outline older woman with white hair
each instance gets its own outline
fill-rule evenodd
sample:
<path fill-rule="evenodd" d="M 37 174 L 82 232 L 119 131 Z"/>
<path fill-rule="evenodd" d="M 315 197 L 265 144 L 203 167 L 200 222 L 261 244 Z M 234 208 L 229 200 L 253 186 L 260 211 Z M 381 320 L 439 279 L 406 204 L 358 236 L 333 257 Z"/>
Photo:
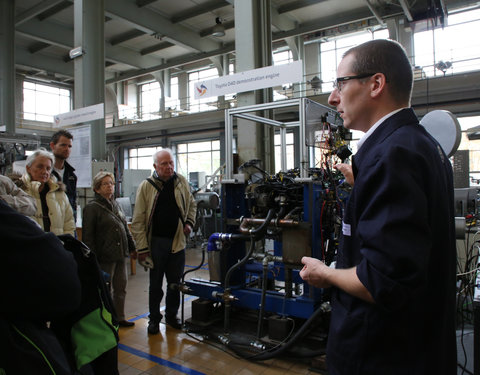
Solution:
<path fill-rule="evenodd" d="M 52 169 L 54 162 L 54 158 L 53 154 L 42 148 L 33 152 L 26 160 L 26 172 L 16 184 L 36 199 L 36 203 L 37 209 L 36 214 L 30 217 L 36 221 L 45 232 L 52 232 L 57 235 L 64 234 L 69 234 L 73 236 L 75 232 L 75 223 L 73 215 L 73 211 L 65 191 L 65 186 L 62 182 L 58 182 L 55 177 L 51 176 Z"/>
<path fill-rule="evenodd" d="M 119 205 L 114 199 L 115 183 L 114 174 L 103 170 L 93 177 L 93 189 L 96 196 L 84 207 L 82 221 L 82 239 L 96 255 L 102 270 L 108 274 L 112 292 L 112 297 L 120 327 L 131 327 L 135 323 L 125 320 L 125 303 L 127 280 L 127 264 L 126 260 L 129 254 L 136 256 L 135 243 L 127 225 L 126 219 Z"/>

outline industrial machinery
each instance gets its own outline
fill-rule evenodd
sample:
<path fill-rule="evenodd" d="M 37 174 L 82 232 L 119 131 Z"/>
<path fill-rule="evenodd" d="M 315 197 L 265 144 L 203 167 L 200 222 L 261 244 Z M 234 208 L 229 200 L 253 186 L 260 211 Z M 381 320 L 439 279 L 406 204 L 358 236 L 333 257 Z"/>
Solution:
<path fill-rule="evenodd" d="M 26 159 L 26 150 L 34 150 L 38 148 L 41 142 L 39 137 L 14 134 L 0 133 L 0 174 L 5 175 L 11 174 L 13 171 L 13 163 L 22 161 Z"/>
<path fill-rule="evenodd" d="M 207 248 L 210 279 L 187 278 L 185 273 L 180 290 L 185 294 L 199 297 L 192 302 L 192 317 L 185 322 L 188 330 L 220 342 L 247 358 L 262 360 L 305 345 L 311 345 L 310 354 L 317 354 L 324 348 L 330 308 L 329 303 L 330 298 L 327 291 L 311 287 L 300 278 L 299 273 L 302 267 L 301 258 L 308 255 L 322 260 L 328 265 L 334 264 L 341 223 L 343 201 L 348 199 L 349 186 L 343 180 L 343 175 L 332 166 L 347 159 L 351 153 L 348 147 L 350 133 L 343 127 L 341 118 L 331 109 L 305 98 L 226 110 L 226 173 L 222 181 L 221 201 L 222 221 L 222 232 L 213 233 L 209 238 Z M 234 175 L 232 168 L 232 133 L 234 117 L 278 127 L 283 140 L 288 128 L 298 129 L 299 139 L 300 166 L 291 170 L 285 170 L 285 143 L 282 144 L 282 171 L 271 176 L 261 168 L 261 161 L 254 160 L 244 163 Z M 298 108 L 298 120 L 286 123 L 258 116 L 258 111 L 280 109 L 289 107 Z"/>

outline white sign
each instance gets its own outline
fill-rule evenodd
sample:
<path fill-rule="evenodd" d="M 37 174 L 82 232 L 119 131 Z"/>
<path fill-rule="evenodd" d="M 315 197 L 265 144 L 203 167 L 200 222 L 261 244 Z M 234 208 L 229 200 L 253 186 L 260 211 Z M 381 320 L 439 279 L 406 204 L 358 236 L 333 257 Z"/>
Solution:
<path fill-rule="evenodd" d="M 205 81 L 200 81 L 195 84 L 195 89 L 194 98 L 199 99 L 214 96 L 220 96 L 233 93 L 237 93 L 277 86 L 289 83 L 293 83 L 302 82 L 303 78 L 302 61 L 300 60 L 294 62 L 277 66 L 270 66 L 221 77 Z"/>
<path fill-rule="evenodd" d="M 92 163 L 90 133 L 91 135 L 90 125 L 77 127 L 68 129 L 73 136 L 73 144 L 71 153 L 68 161 L 75 169 L 75 173 L 78 179 L 77 184 L 77 188 L 89 188 L 92 184 Z"/>
<path fill-rule="evenodd" d="M 74 110 L 66 113 L 55 115 L 53 123 L 54 127 L 61 127 L 90 121 L 104 118 L 104 103 L 98 104 Z"/>

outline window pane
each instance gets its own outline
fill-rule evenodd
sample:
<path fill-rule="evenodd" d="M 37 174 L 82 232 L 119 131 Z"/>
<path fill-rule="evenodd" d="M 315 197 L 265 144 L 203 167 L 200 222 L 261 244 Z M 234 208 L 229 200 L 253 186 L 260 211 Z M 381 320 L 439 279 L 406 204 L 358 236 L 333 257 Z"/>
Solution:
<path fill-rule="evenodd" d="M 138 169 L 138 162 L 136 158 L 132 158 L 130 159 L 129 160 L 129 168 L 132 169 Z"/>
<path fill-rule="evenodd" d="M 188 146 L 188 151 L 191 152 L 195 152 L 202 151 L 211 150 L 211 142 L 209 141 L 205 141 L 207 142 L 201 142 L 189 143 Z"/>
<path fill-rule="evenodd" d="M 178 144 L 177 147 L 177 153 L 186 153 L 187 151 L 187 144 Z"/>
<path fill-rule="evenodd" d="M 25 81 L 24 80 L 23 87 L 26 89 L 30 89 L 34 90 L 35 88 L 35 84 L 31 82 Z"/>
<path fill-rule="evenodd" d="M 155 152 L 155 147 L 144 147 L 138 149 L 138 155 L 139 157 L 144 156 L 150 156 L 153 164 L 153 161 L 152 156 Z"/>
<path fill-rule="evenodd" d="M 35 113 L 35 92 L 31 90 L 24 90 L 24 101 L 23 105 L 24 109 L 24 112 L 29 113 Z"/>
<path fill-rule="evenodd" d="M 187 159 L 187 154 L 177 154 L 177 172 L 182 175 L 188 178 L 188 171 L 187 164 L 188 166 Z"/>
<path fill-rule="evenodd" d="M 139 157 L 138 160 L 138 169 L 148 169 L 153 170 L 153 160 L 151 156 L 147 156 L 143 157 Z"/>
<path fill-rule="evenodd" d="M 23 83 L 24 88 L 23 93 L 24 99 L 23 106 L 24 118 L 34 120 L 48 122 L 52 122 L 53 120 L 52 116 L 61 113 L 65 113 L 71 111 L 71 104 L 70 99 L 71 91 L 67 89 L 61 89 L 57 87 L 47 85 L 43 85 L 25 81 Z"/>
<path fill-rule="evenodd" d="M 294 134 L 290 132 L 289 131 L 286 135 L 286 143 L 289 144 L 293 144 L 294 142 Z"/>

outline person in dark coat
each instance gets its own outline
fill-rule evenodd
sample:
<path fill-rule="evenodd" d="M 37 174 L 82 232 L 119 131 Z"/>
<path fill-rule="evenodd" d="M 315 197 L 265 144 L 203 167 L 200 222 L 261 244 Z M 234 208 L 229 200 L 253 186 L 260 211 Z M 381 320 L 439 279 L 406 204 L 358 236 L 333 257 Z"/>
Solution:
<path fill-rule="evenodd" d="M 338 66 L 335 88 L 329 98 L 329 103 L 337 108 L 346 128 L 366 132 L 359 144 L 351 166 L 339 165 L 337 169 L 344 171 L 353 188 L 344 212 L 341 243 L 338 251 L 336 268 L 328 267 L 318 259 L 304 257 L 301 277 L 312 285 L 321 288 L 332 287 L 332 305 L 331 322 L 327 345 L 327 361 L 329 374 L 408 375 L 450 375 L 456 373 L 455 301 L 456 253 L 454 230 L 453 178 L 450 161 L 436 141 L 422 127 L 410 106 L 411 93 L 413 82 L 411 65 L 403 49 L 398 43 L 388 40 L 373 40 L 348 50 Z"/>
<path fill-rule="evenodd" d="M 0 198 L 0 236 L 2 240 L 0 270 L 0 294 L 1 298 L 0 313 L 0 372 L 10 374 L 51 374 L 53 370 L 58 374 L 73 374 L 73 370 L 59 340 L 47 326 L 47 322 L 70 314 L 79 307 L 81 300 L 81 285 L 77 270 L 77 264 L 71 253 L 65 250 L 62 242 L 51 232 L 44 232 L 35 222 L 10 207 Z M 29 341 L 37 346 L 29 346 Z"/>
<path fill-rule="evenodd" d="M 69 157 L 71 153 L 73 144 L 73 135 L 66 130 L 62 129 L 53 134 L 50 143 L 50 147 L 54 156 L 54 163 L 52 173 L 57 179 L 59 181 L 64 183 L 66 187 L 66 193 L 73 211 L 74 218 L 76 221 L 76 215 L 77 205 L 76 201 L 77 193 L 76 189 L 77 183 L 77 177 L 75 173 L 75 168 L 66 161 Z"/>
<path fill-rule="evenodd" d="M 135 324 L 125 319 L 125 307 L 126 289 L 128 277 L 126 260 L 129 255 L 136 256 L 135 243 L 127 225 L 126 219 L 120 207 L 114 198 L 115 182 L 113 174 L 102 170 L 93 178 L 93 189 L 95 193 L 94 199 L 87 204 L 83 211 L 82 230 L 82 240 L 97 256 L 101 269 L 108 274 L 111 287 L 113 300 L 119 323 L 121 327 L 129 327 Z"/>

